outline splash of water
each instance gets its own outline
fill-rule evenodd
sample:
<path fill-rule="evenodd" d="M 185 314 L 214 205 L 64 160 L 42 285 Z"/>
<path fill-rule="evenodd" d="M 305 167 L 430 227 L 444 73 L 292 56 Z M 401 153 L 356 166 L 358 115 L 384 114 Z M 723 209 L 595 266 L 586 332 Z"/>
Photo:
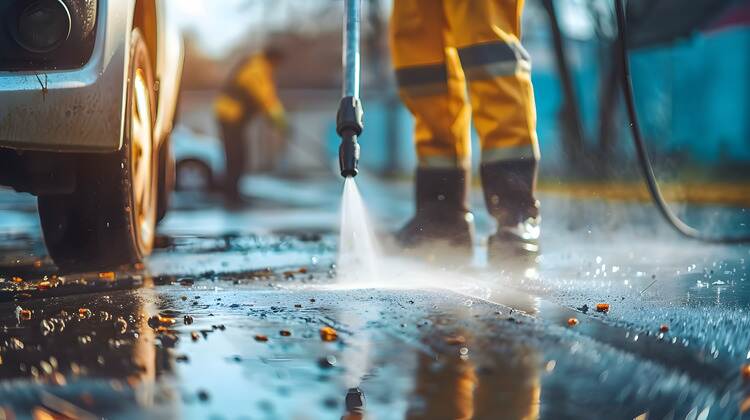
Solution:
<path fill-rule="evenodd" d="M 379 247 L 373 230 L 373 226 L 368 217 L 364 203 L 354 178 L 349 177 L 345 179 L 342 199 L 341 216 L 341 226 L 339 244 L 338 271 L 339 278 L 348 283 L 375 283 L 379 277 L 378 263 L 380 259 Z"/>

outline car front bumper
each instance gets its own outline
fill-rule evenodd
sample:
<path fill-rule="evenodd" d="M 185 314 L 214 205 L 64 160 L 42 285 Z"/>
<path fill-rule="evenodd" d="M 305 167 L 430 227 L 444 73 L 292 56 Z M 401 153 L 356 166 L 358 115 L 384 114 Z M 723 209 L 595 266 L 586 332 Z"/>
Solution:
<path fill-rule="evenodd" d="M 0 147 L 27 150 L 84 152 L 101 152 L 114 151 L 120 149 L 122 136 L 127 63 L 132 11 L 132 1 L 112 1 L 100 0 L 97 19 L 96 39 L 91 59 L 80 69 L 48 71 L 0 72 Z"/>

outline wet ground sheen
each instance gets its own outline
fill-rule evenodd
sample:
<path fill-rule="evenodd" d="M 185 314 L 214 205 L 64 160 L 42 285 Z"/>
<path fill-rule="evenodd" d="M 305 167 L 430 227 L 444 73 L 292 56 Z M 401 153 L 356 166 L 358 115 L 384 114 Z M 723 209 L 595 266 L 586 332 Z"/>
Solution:
<path fill-rule="evenodd" d="M 480 242 L 473 263 L 443 267 L 444 260 L 415 260 L 396 251 L 384 240 L 387 255 L 381 262 L 390 275 L 377 282 L 341 281 L 336 265 L 340 181 L 334 179 L 303 183 L 256 176 L 244 188 L 254 201 L 247 210 L 227 212 L 214 199 L 183 194 L 176 197 L 176 207 L 161 226 L 158 250 L 145 265 L 92 273 L 59 273 L 45 256 L 32 200 L 4 192 L 0 196 L 0 408 L 18 418 L 40 418 L 49 412 L 77 418 L 360 418 L 346 402 L 347 390 L 358 387 L 366 401 L 364 416 L 377 419 L 504 418 L 571 418 L 726 419 L 742 418 L 750 413 L 750 366 L 744 378 L 742 370 L 750 360 L 750 290 L 747 247 L 706 246 L 674 236 L 647 205 L 543 196 L 543 256 L 533 264 L 488 263 Z M 380 232 L 390 231 L 410 213 L 407 185 L 386 184 L 364 177 L 360 187 Z M 748 220 L 742 209 L 701 207 L 689 210 L 693 222 L 732 231 Z M 487 233 L 491 222 L 478 210 L 478 231 Z M 608 311 L 596 311 L 599 303 L 608 303 Z M 479 194 L 472 202 L 481 207 Z"/>

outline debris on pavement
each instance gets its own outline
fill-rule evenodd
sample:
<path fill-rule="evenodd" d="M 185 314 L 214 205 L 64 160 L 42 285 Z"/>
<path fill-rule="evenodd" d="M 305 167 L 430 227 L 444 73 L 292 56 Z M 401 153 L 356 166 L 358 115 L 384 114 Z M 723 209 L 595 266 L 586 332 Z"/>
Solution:
<path fill-rule="evenodd" d="M 669 326 L 666 324 L 661 324 L 659 328 L 659 331 L 662 333 L 667 333 L 669 330 Z"/>
<path fill-rule="evenodd" d="M 327 326 L 320 328 L 320 336 L 323 341 L 328 342 L 336 341 L 338 338 L 338 334 L 336 330 L 328 326 Z"/>
<path fill-rule="evenodd" d="M 154 315 L 148 319 L 148 324 L 151 328 L 158 329 L 158 327 L 169 327 L 175 325 L 176 321 L 174 318 L 158 315 Z"/>
<path fill-rule="evenodd" d="M 99 279 L 106 280 L 115 280 L 116 276 L 114 272 L 110 271 L 106 272 L 102 272 L 98 273 L 98 275 Z"/>
<path fill-rule="evenodd" d="M 345 406 L 348 413 L 358 413 L 360 414 L 364 412 L 366 401 L 364 394 L 359 388 L 350 388 L 347 393 L 345 400 Z"/>
<path fill-rule="evenodd" d="M 189 287 L 194 285 L 195 279 L 191 278 L 187 277 L 189 278 L 182 278 L 178 281 L 181 286 Z"/>
<path fill-rule="evenodd" d="M 80 319 L 86 319 L 91 317 L 92 316 L 92 312 L 90 309 L 86 308 L 79 308 L 78 313 Z"/>
<path fill-rule="evenodd" d="M 466 341 L 465 337 L 464 337 L 460 335 L 456 336 L 450 336 L 445 338 L 445 340 L 446 344 L 451 345 L 463 345 L 467 342 Z"/>
<path fill-rule="evenodd" d="M 208 392 L 204 390 L 200 390 L 197 392 L 197 396 L 200 401 L 205 402 L 209 400 L 210 398 L 210 396 Z"/>
<path fill-rule="evenodd" d="M 176 344 L 179 338 L 175 332 L 168 330 L 164 331 L 159 331 L 159 335 L 158 337 L 163 347 L 168 348 L 173 348 Z"/>
<path fill-rule="evenodd" d="M 128 327 L 128 323 L 124 318 L 120 317 L 119 316 L 115 322 L 115 325 L 116 331 L 120 333 L 121 334 L 125 334 L 127 331 Z"/>
<path fill-rule="evenodd" d="M 24 309 L 19 306 L 17 306 L 15 311 L 17 320 L 19 321 L 26 320 L 30 320 L 32 316 L 32 311 L 27 309 Z"/>
<path fill-rule="evenodd" d="M 319 367 L 324 368 L 322 369 L 327 369 L 335 367 L 337 363 L 337 359 L 334 355 L 329 355 L 327 356 L 319 359 L 318 363 Z"/>
<path fill-rule="evenodd" d="M 577 318 L 573 317 L 572 317 L 567 320 L 567 324 L 569 327 L 573 327 L 577 325 L 578 325 L 579 322 Z"/>
<path fill-rule="evenodd" d="M 743 414 L 750 412 L 750 397 L 748 397 L 742 401 L 740 405 L 740 413 Z"/>
<path fill-rule="evenodd" d="M 260 342 L 266 342 L 268 341 L 268 337 L 265 335 L 258 334 L 254 336 L 255 341 Z"/>
<path fill-rule="evenodd" d="M 746 381 L 750 381 L 750 364 L 745 364 L 743 365 L 742 365 L 740 370 L 742 378 Z"/>
<path fill-rule="evenodd" d="M 610 307 L 611 306 L 607 303 L 598 303 L 596 306 L 596 311 L 602 313 L 606 313 L 609 311 Z"/>
<path fill-rule="evenodd" d="M 309 271 L 306 267 L 302 267 L 296 270 L 292 270 L 284 271 L 282 274 L 284 278 L 288 280 L 293 279 L 295 278 L 295 274 L 305 274 Z"/>

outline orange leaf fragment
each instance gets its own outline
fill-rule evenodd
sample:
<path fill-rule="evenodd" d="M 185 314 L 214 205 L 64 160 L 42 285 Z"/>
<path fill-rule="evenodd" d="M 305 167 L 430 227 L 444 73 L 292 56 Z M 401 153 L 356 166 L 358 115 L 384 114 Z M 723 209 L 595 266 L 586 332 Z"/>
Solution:
<path fill-rule="evenodd" d="M 111 272 L 102 272 L 98 273 L 98 277 L 101 279 L 106 280 L 114 280 L 115 278 L 115 273 L 110 271 Z"/>
<path fill-rule="evenodd" d="M 606 313 L 609 311 L 610 307 L 611 306 L 607 303 L 598 303 L 596 306 L 596 311 L 599 312 Z"/>
<path fill-rule="evenodd" d="M 445 340 L 446 344 L 451 345 L 463 345 L 467 342 L 466 341 L 465 337 L 464 337 L 460 335 L 457 336 L 445 337 Z"/>
<path fill-rule="evenodd" d="M 254 336 L 255 340 L 259 342 L 266 342 L 268 341 L 268 337 L 264 335 L 259 334 Z"/>
<path fill-rule="evenodd" d="M 740 368 L 742 378 L 747 381 L 750 381 L 750 364 L 745 364 L 741 366 L 741 370 Z"/>
<path fill-rule="evenodd" d="M 176 322 L 175 318 L 166 317 L 159 315 L 155 315 L 150 317 L 147 322 L 150 327 L 156 329 L 161 326 L 166 326 L 164 327 L 173 326 Z"/>
<path fill-rule="evenodd" d="M 567 320 L 567 324 L 569 327 L 573 327 L 576 326 L 579 322 L 577 318 L 573 317 L 572 317 Z"/>
<path fill-rule="evenodd" d="M 166 326 L 170 326 L 175 325 L 176 321 L 175 318 L 167 317 L 163 316 L 159 316 L 158 319 L 160 324 Z"/>
<path fill-rule="evenodd" d="M 32 311 L 27 309 L 22 309 L 18 312 L 20 320 L 30 320 L 32 317 Z"/>
<path fill-rule="evenodd" d="M 740 413 L 743 414 L 750 412 L 750 397 L 745 398 L 740 404 Z"/>
<path fill-rule="evenodd" d="M 326 326 L 327 327 L 322 327 L 320 330 L 320 336 L 323 341 L 330 342 L 335 341 L 338 339 L 338 335 L 336 330 L 330 327 Z"/>

